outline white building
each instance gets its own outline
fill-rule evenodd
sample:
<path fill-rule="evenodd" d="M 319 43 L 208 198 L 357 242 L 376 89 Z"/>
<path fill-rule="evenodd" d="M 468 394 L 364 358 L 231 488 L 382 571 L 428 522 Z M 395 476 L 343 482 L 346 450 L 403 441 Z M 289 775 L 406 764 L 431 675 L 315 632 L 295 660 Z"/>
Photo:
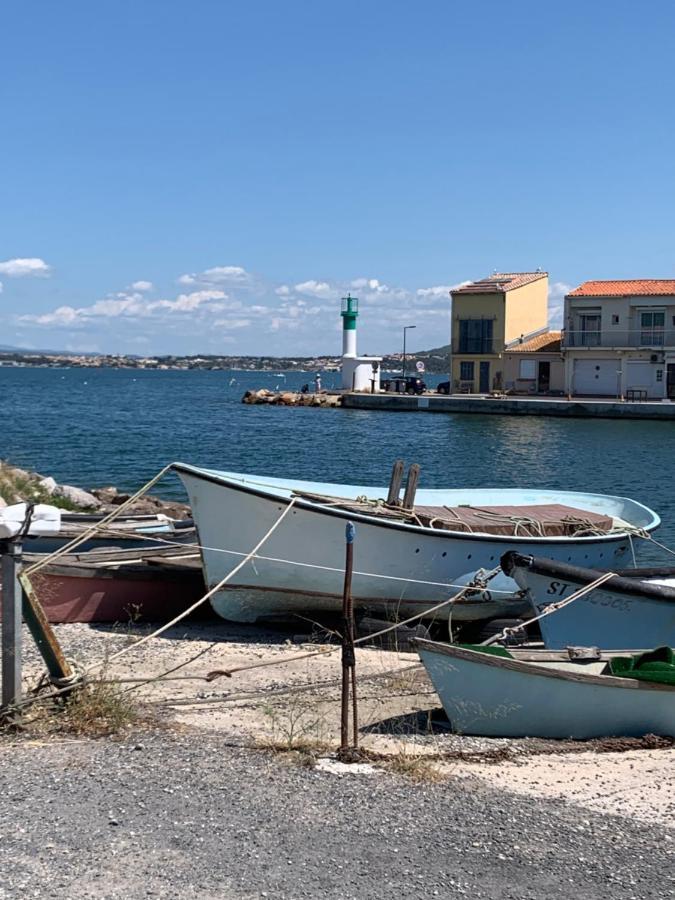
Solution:
<path fill-rule="evenodd" d="M 382 358 L 371 356 L 357 356 L 356 329 L 356 324 L 358 316 L 358 299 L 348 294 L 342 301 L 341 315 L 343 322 L 343 349 L 341 369 L 342 377 L 342 389 L 348 391 L 359 391 L 378 392 L 380 388 L 380 371 Z"/>
<path fill-rule="evenodd" d="M 627 399 L 675 399 L 675 279 L 645 279 L 641 280 L 587 281 L 565 296 L 563 341 L 566 391 L 569 395 L 620 397 Z"/>

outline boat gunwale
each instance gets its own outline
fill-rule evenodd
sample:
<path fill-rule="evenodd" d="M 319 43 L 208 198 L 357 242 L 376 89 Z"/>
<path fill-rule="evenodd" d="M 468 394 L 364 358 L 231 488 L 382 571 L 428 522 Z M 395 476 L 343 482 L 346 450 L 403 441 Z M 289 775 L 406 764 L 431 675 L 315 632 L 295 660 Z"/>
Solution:
<path fill-rule="evenodd" d="M 611 534 L 591 535 L 575 537 L 555 536 L 540 537 L 536 536 L 497 535 L 481 532 L 463 532 L 438 529 L 402 522 L 398 522 L 361 513 L 344 510 L 337 507 L 319 505 L 295 496 L 295 507 L 309 511 L 348 520 L 355 520 L 380 527 L 454 540 L 483 541 L 510 544 L 516 543 L 559 544 L 567 546 L 571 543 L 603 542 L 607 543 L 625 540 L 631 532 L 627 531 Z M 232 479 L 225 475 L 217 475 L 210 471 L 174 461 L 170 466 L 177 474 L 181 472 L 217 485 L 259 497 L 273 503 L 288 506 L 293 498 L 279 496 L 272 493 Z M 633 501 L 629 498 L 611 497 L 634 503 L 650 514 L 653 521 L 642 529 L 646 531 L 655 530 L 660 524 L 660 517 L 653 511 L 637 501 Z M 578 493 L 561 491 L 560 493 Z"/>
<path fill-rule="evenodd" d="M 517 562 L 511 557 L 506 567 L 502 561 L 510 553 L 504 554 L 500 563 L 505 574 L 512 578 L 515 569 L 520 569 L 547 578 L 553 578 L 582 587 L 591 583 L 606 573 L 600 570 L 581 567 L 570 564 L 528 555 L 519 554 L 515 551 L 509 551 L 520 560 Z M 620 575 L 616 575 L 591 592 L 614 593 L 634 598 L 666 603 L 675 603 L 675 587 L 645 582 L 638 579 L 630 579 Z M 533 595 L 537 607 L 551 605 Z M 557 602 L 565 597 L 551 595 L 550 603 Z M 527 587 L 531 594 L 533 593 L 532 588 Z"/>
<path fill-rule="evenodd" d="M 100 565 L 89 563 L 57 563 L 46 565 L 32 577 L 37 581 L 41 576 L 51 578 L 66 578 L 100 580 L 139 581 L 148 582 L 165 580 L 168 574 L 173 581 L 183 581 L 202 576 L 202 570 L 194 567 L 187 566 L 183 567 L 175 566 L 150 565 L 139 562 L 120 567 Z"/>
<path fill-rule="evenodd" d="M 555 668 L 553 663 L 549 668 L 540 664 L 500 656 L 420 638 L 414 638 L 411 642 L 415 649 L 429 653 L 493 667 L 499 669 L 505 669 L 521 674 L 535 675 L 577 683 L 634 690 L 641 690 L 675 694 L 675 686 L 656 682 L 641 681 L 637 679 L 625 678 L 608 675 L 583 674 Z M 612 651 L 602 651 L 609 657 Z"/>

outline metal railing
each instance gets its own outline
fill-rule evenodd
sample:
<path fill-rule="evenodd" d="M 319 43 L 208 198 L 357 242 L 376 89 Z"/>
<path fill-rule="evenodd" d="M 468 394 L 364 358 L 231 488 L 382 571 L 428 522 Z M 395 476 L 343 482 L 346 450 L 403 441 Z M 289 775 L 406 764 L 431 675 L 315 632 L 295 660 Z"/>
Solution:
<path fill-rule="evenodd" d="M 662 328 L 639 328 L 628 330 L 618 330 L 610 329 L 594 331 L 590 330 L 578 331 L 565 330 L 562 334 L 562 347 L 567 348 L 591 348 L 595 347 L 612 348 L 643 348 L 650 349 L 668 347 L 675 347 L 675 330 L 669 330 Z"/>

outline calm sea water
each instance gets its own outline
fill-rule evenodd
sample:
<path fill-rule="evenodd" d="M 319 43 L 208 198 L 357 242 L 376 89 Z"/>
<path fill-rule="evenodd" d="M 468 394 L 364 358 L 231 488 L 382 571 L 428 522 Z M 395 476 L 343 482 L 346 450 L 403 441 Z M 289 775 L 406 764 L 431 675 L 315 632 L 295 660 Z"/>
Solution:
<path fill-rule="evenodd" d="M 312 381 L 313 373 L 287 373 L 283 378 L 269 373 L 234 372 L 11 368 L 0 367 L 0 457 L 53 476 L 59 481 L 90 487 L 111 484 L 127 490 L 139 488 L 167 463 L 176 460 L 216 468 L 271 475 L 378 485 L 386 485 L 394 458 L 421 464 L 421 484 L 428 487 L 477 486 L 561 488 L 627 495 L 656 509 L 665 521 L 656 537 L 675 548 L 675 423 L 416 413 L 398 413 L 241 405 L 240 399 L 247 388 L 298 387 Z M 172 476 L 161 487 L 165 496 L 183 496 L 178 479 Z M 642 560 L 669 559 L 652 551 L 640 553 Z M 337 383 L 338 374 L 324 376 L 324 387 Z"/>

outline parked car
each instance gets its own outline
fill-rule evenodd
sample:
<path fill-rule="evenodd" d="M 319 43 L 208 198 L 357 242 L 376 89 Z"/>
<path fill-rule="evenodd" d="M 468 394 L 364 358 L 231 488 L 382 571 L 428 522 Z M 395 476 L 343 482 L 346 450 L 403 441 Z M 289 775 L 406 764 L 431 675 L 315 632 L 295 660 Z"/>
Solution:
<path fill-rule="evenodd" d="M 380 387 L 381 391 L 386 392 L 414 394 L 422 394 L 427 388 L 426 383 L 420 378 L 416 376 L 408 376 L 404 378 L 400 377 L 388 378 L 381 381 Z"/>
<path fill-rule="evenodd" d="M 451 391 L 450 381 L 445 381 L 438 384 L 436 389 L 437 393 L 442 394 L 449 395 Z"/>
<path fill-rule="evenodd" d="M 405 379 L 403 386 L 403 388 L 406 394 L 422 394 L 426 389 L 426 383 L 420 378 L 416 376 L 410 376 Z"/>

